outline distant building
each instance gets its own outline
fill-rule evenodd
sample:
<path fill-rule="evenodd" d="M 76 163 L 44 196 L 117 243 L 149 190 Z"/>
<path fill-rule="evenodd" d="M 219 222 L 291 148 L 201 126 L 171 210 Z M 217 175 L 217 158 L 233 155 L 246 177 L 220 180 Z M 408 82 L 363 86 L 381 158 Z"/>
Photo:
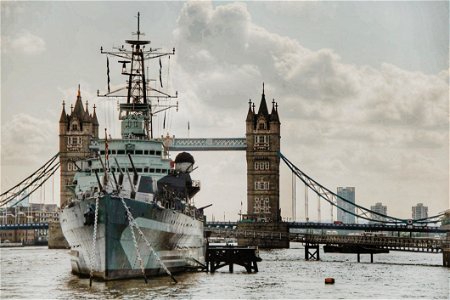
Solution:
<path fill-rule="evenodd" d="M 382 205 L 382 204 L 380 201 L 373 206 L 371 206 L 371 210 L 377 213 L 387 215 L 387 206 Z M 373 213 L 372 212 L 371 217 L 372 219 L 380 221 L 384 221 L 387 219 L 383 217 Z M 375 222 L 370 222 L 373 223 L 377 223 Z"/>
<path fill-rule="evenodd" d="M 417 205 L 412 207 L 412 218 L 413 220 L 416 219 L 428 218 L 428 207 L 423 205 L 423 203 L 418 203 Z"/>
<path fill-rule="evenodd" d="M 59 222 L 58 208 L 56 204 L 39 204 L 31 203 L 26 206 L 21 206 L 5 207 L 0 209 L 0 224 L 3 225 L 24 224 L 31 223 L 40 223 Z M 48 233 L 48 229 L 2 229 L 0 232 L 0 242 L 8 241 L 11 242 L 20 242 L 24 244 L 31 245 L 35 244 L 38 242 L 46 241 Z"/>
<path fill-rule="evenodd" d="M 337 190 L 337 195 L 349 201 L 354 204 L 355 202 L 355 187 L 338 187 Z M 348 224 L 354 224 L 355 222 L 355 216 L 349 213 L 343 211 L 339 209 L 337 209 L 337 220 Z M 337 204 L 338 206 L 343 208 L 348 211 L 355 213 L 355 206 L 337 197 Z"/>

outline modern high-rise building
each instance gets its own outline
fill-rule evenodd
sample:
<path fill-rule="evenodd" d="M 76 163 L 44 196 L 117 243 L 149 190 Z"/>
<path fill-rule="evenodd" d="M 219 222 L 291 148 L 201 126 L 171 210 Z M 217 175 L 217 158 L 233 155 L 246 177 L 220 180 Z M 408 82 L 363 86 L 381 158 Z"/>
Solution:
<path fill-rule="evenodd" d="M 381 204 L 383 203 L 379 202 L 372 206 L 371 205 L 371 210 L 377 213 L 384 214 L 382 215 L 387 215 L 387 206 Z M 381 221 L 385 221 L 386 219 L 386 218 L 373 213 L 372 212 L 371 217 L 372 219 Z"/>
<path fill-rule="evenodd" d="M 355 213 L 355 206 L 351 204 L 351 203 L 355 203 L 355 187 L 338 187 L 337 190 L 337 195 L 349 201 L 350 203 L 349 203 L 338 197 L 337 198 L 337 204 L 340 208 L 341 207 L 350 212 Z M 337 220 L 348 224 L 354 224 L 355 222 L 355 216 L 340 209 L 337 209 Z"/>
<path fill-rule="evenodd" d="M 417 205 L 412 207 L 412 218 L 413 220 L 416 219 L 428 218 L 428 207 L 423 205 L 423 203 L 418 203 Z"/>

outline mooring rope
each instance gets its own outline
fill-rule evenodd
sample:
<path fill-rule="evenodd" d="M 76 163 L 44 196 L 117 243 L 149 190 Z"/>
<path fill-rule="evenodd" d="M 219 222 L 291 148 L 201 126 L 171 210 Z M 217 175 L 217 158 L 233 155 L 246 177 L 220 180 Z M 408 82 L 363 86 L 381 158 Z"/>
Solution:
<path fill-rule="evenodd" d="M 163 268 L 167 274 L 171 277 L 174 282 L 177 283 L 177 281 L 162 261 L 159 256 L 150 244 L 138 225 L 137 224 L 123 198 L 121 196 L 121 200 L 125 209 L 127 213 L 128 218 L 132 231 L 133 239 L 135 240 L 133 229 L 133 227 L 135 227 L 143 240 L 144 240 L 151 253 L 153 254 L 158 262 Z M 134 245 L 137 247 L 137 244 Z"/>
<path fill-rule="evenodd" d="M 94 267 L 95 257 L 95 253 L 97 234 L 98 214 L 99 201 L 99 197 L 96 197 L 95 211 L 94 226 L 93 234 L 92 247 L 90 259 L 90 288 L 92 285 L 93 273 Z"/>

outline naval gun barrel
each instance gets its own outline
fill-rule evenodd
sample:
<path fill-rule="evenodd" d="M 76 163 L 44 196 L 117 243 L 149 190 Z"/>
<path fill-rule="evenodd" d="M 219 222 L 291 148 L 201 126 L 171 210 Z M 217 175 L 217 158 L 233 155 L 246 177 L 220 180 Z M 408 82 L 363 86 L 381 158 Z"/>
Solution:
<path fill-rule="evenodd" d="M 128 153 L 129 160 L 130 160 L 134 175 L 133 178 L 133 182 L 135 186 L 137 183 L 138 178 L 138 174 L 136 169 L 134 165 L 134 163 L 132 159 L 131 154 Z"/>
<path fill-rule="evenodd" d="M 120 166 L 115 156 L 114 158 L 115 162 L 117 167 L 120 174 L 119 175 L 119 183 L 118 181 L 119 186 L 122 186 L 124 177 L 124 175 Z"/>

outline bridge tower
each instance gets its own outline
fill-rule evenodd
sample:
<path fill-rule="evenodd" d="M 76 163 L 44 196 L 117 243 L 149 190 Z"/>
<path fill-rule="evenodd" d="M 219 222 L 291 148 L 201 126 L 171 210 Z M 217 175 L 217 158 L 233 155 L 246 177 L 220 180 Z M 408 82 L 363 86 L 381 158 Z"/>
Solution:
<path fill-rule="evenodd" d="M 278 153 L 280 150 L 280 123 L 278 113 L 278 105 L 273 99 L 271 113 L 269 113 L 265 97 L 264 86 L 263 82 L 263 90 L 260 104 L 257 114 L 255 111 L 255 104 L 249 101 L 249 108 L 246 120 L 246 137 L 247 147 L 246 151 L 247 169 L 247 214 L 244 218 L 262 222 L 276 222 L 281 221 L 281 216 L 279 196 L 279 168 L 280 160 Z"/>
<path fill-rule="evenodd" d="M 70 114 L 66 113 L 64 100 L 59 125 L 59 135 L 60 169 L 60 207 L 64 206 L 70 198 L 72 194 L 69 188 L 72 185 L 73 177 L 77 168 L 75 162 L 80 159 L 87 157 L 90 153 L 89 148 L 90 140 L 98 138 L 98 129 L 99 125 L 94 105 L 92 115 L 88 110 L 88 103 L 86 100 L 86 109 L 84 109 L 81 95 L 80 86 L 78 86 L 78 91 L 75 106 L 71 106 Z"/>

